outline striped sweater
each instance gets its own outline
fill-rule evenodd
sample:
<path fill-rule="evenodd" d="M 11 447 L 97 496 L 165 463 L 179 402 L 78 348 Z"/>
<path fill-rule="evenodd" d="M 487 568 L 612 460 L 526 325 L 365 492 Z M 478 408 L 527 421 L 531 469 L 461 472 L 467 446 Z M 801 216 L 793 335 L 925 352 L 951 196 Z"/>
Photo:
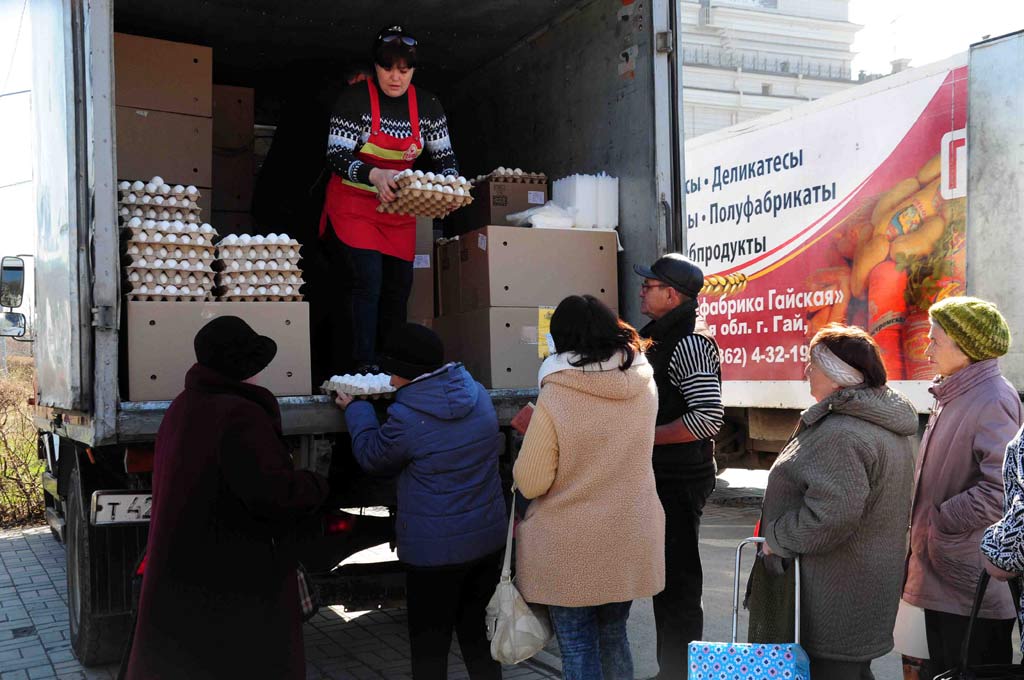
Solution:
<path fill-rule="evenodd" d="M 370 184 L 369 175 L 373 166 L 357 159 L 356 153 L 369 139 L 372 123 L 368 89 L 361 84 L 348 88 L 339 96 L 330 120 L 327 156 L 328 165 L 335 174 L 354 183 Z M 451 143 L 445 114 L 436 96 L 424 90 L 416 89 L 420 122 L 421 143 L 429 153 L 435 172 L 447 175 L 459 175 L 459 168 Z M 382 132 L 397 138 L 406 138 L 412 135 L 407 94 L 393 98 L 381 92 L 379 96 Z"/>

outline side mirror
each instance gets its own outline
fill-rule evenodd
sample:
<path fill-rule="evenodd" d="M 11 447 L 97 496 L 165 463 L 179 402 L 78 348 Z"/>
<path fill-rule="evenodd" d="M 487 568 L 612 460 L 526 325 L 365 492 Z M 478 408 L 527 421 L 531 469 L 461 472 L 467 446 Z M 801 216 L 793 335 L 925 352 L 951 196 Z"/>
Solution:
<path fill-rule="evenodd" d="M 27 326 L 25 314 L 10 312 L 0 314 L 0 337 L 10 337 L 19 338 L 25 335 Z"/>
<path fill-rule="evenodd" d="M 3 257 L 0 261 L 0 306 L 10 308 L 16 308 L 22 305 L 24 288 L 24 273 L 25 267 L 23 259 L 18 257 Z"/>

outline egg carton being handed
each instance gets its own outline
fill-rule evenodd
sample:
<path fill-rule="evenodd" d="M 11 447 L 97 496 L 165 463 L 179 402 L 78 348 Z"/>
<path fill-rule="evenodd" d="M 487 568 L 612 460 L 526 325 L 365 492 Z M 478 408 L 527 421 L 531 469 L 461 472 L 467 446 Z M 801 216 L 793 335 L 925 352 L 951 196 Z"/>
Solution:
<path fill-rule="evenodd" d="M 416 170 L 405 170 L 395 175 L 395 181 L 399 189 L 414 188 L 425 188 L 429 185 L 433 185 L 436 190 L 443 191 L 443 186 L 449 186 L 456 195 L 468 194 L 473 185 L 464 177 L 460 176 L 438 174 Z M 462 194 L 457 193 L 457 189 L 462 189 Z"/>
<path fill-rule="evenodd" d="M 378 398 L 390 395 L 397 389 L 391 385 L 391 376 L 386 374 L 374 374 L 370 375 L 356 374 L 334 375 L 322 384 L 321 389 L 325 394 L 340 393 L 352 396 Z"/>

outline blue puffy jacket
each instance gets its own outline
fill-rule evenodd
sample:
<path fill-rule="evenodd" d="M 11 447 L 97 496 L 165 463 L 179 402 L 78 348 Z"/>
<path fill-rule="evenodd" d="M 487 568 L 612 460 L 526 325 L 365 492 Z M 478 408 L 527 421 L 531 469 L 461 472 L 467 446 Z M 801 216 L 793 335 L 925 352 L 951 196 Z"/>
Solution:
<path fill-rule="evenodd" d="M 486 390 L 476 382 L 461 364 L 449 364 L 433 374 L 398 389 L 386 421 L 381 425 L 368 401 L 354 401 L 344 412 L 352 439 L 354 454 L 361 467 L 373 474 L 398 474 L 397 538 L 399 559 L 415 566 L 434 566 L 464 563 L 495 552 L 504 545 L 507 526 L 506 506 L 502 494 L 498 465 L 501 439 L 496 413 Z"/>

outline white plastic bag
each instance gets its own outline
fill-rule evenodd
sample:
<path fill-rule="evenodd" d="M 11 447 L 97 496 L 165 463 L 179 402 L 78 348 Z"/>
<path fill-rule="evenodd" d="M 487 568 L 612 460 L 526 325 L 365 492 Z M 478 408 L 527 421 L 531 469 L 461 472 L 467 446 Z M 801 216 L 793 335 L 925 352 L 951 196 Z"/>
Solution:
<path fill-rule="evenodd" d="M 574 226 L 574 218 L 572 213 L 549 200 L 547 204 L 516 213 L 507 215 L 506 219 L 514 226 L 524 226 L 529 224 L 536 228 L 570 228 Z"/>
<path fill-rule="evenodd" d="M 511 580 L 511 562 L 514 514 L 514 505 L 510 517 L 503 567 L 500 580 L 493 595 L 486 608 L 485 620 L 487 637 L 491 642 L 490 650 L 493 659 L 504 664 L 517 664 L 532 657 L 545 647 L 552 634 L 546 608 L 542 605 L 531 605 L 525 601 Z"/>

